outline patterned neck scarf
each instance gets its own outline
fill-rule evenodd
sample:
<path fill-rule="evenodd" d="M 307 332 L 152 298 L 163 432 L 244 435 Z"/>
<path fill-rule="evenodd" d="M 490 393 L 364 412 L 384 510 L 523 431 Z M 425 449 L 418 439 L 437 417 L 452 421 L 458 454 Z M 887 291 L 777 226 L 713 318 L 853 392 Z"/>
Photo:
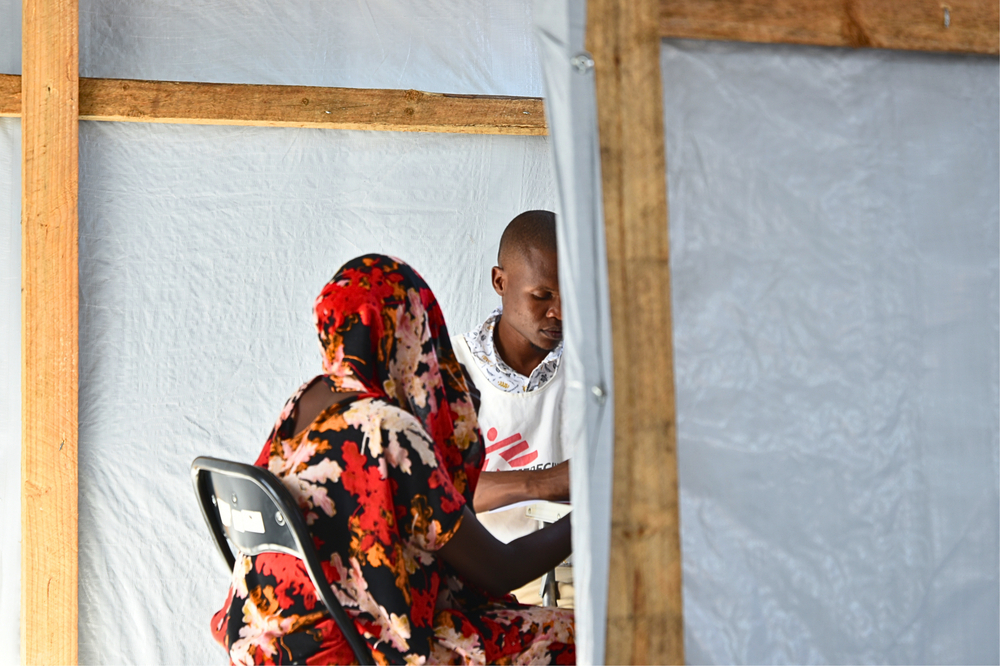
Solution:
<path fill-rule="evenodd" d="M 513 369 L 497 353 L 494 341 L 495 327 L 502 314 L 502 307 L 497 307 L 480 327 L 469 332 L 464 335 L 473 357 L 492 385 L 506 392 L 514 393 L 534 391 L 546 385 L 555 375 L 560 363 L 563 347 L 562 342 L 546 356 L 527 378 Z"/>
<path fill-rule="evenodd" d="M 325 381 L 335 390 L 361 392 L 364 397 L 374 397 L 398 406 L 416 417 L 436 444 L 436 454 L 470 505 L 483 461 L 483 446 L 476 415 L 461 368 L 455 357 L 442 313 L 432 291 L 418 273 L 402 261 L 382 255 L 370 254 L 352 260 L 343 265 L 322 291 L 315 303 L 315 320 L 324 356 Z"/>

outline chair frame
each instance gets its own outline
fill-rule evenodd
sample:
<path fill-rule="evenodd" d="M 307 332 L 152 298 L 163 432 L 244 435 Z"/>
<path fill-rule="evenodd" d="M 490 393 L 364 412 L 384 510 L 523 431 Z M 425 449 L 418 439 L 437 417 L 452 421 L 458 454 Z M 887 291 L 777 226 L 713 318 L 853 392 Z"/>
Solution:
<path fill-rule="evenodd" d="M 343 633 L 359 664 L 366 665 L 375 664 L 370 648 L 360 635 L 353 621 L 346 613 L 325 577 L 319 558 L 298 505 L 289 491 L 274 474 L 263 468 L 247 464 L 203 456 L 195 459 L 191 465 L 192 480 L 202 513 L 217 546 L 231 573 L 235 567 L 235 557 L 227 541 L 243 554 L 250 556 L 266 552 L 279 552 L 295 556 L 302 560 L 319 597 Z M 236 487 L 244 498 L 243 507 L 247 506 L 247 499 L 257 500 L 253 510 L 259 513 L 259 530 L 241 531 L 236 528 L 234 519 L 223 521 L 218 504 L 216 486 L 224 486 L 231 493 L 234 505 L 239 505 Z M 251 498 L 246 497 L 248 490 Z"/>

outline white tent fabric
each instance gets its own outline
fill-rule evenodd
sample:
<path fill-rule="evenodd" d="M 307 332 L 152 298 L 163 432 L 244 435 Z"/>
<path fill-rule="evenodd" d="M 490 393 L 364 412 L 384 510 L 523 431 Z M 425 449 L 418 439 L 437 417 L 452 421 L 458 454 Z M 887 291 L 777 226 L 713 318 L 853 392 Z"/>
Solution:
<path fill-rule="evenodd" d="M 996 58 L 667 41 L 662 57 L 668 160 L 687 655 L 693 663 L 997 663 L 1000 388 L 998 82 Z M 341 260 L 374 248 L 411 260 L 437 290 L 453 331 L 471 326 L 493 306 L 486 278 L 503 224 L 520 209 L 556 205 L 547 139 L 85 123 L 81 124 L 81 255 L 80 654 L 82 663 L 218 663 L 224 658 L 207 634 L 208 614 L 222 602 L 225 578 L 194 505 L 185 466 L 198 453 L 253 457 L 283 398 L 318 367 L 307 306 Z M 82 70 L 88 76 L 415 88 L 447 92 L 540 95 L 542 79 L 527 0 L 477 4 L 440 2 L 415 8 L 369 1 L 329 13 L 320 2 L 302 6 L 117 2 L 87 4 L 81 11 Z M 0 456 L 19 459 L 19 121 L 0 118 Z M 17 662 L 17 546 L 0 543 L 0 663 Z M 19 2 L 0 0 L 0 73 L 19 73 Z M 17 463 L 0 475 L 0 530 L 19 534 Z"/>
<path fill-rule="evenodd" d="M 0 663 L 18 663 L 20 588 L 20 442 L 21 435 L 20 332 L 21 239 L 20 234 L 20 121 L 13 118 L 0 118 L 0 459 L 3 463 L 0 473 L 0 531 L 4 536 L 0 541 L 0 651 Z"/>
<path fill-rule="evenodd" d="M 892 52 L 682 42 L 665 44 L 662 53 L 671 229 L 687 659 L 694 663 L 998 663 L 998 592 L 998 325 L 998 224 L 1000 204 L 998 68 L 996 59 Z"/>
<path fill-rule="evenodd" d="M 324 0 L 302 0 L 292 3 L 267 0 L 243 0 L 236 6 L 228 3 L 136 0 L 94 0 L 81 8 L 81 72 L 83 76 L 168 80 L 414 89 L 437 92 L 539 96 L 542 86 L 531 29 L 530 2 L 469 2 L 454 0 L 409 3 L 387 0 L 330 3 Z"/>
<path fill-rule="evenodd" d="M 20 0 L 0 0 L 0 74 L 20 74 L 21 56 L 21 18 L 22 12 Z"/>
<path fill-rule="evenodd" d="M 503 225 L 520 210 L 553 206 L 554 195 L 543 138 L 89 124 L 81 134 L 81 386 L 80 521 L 81 660 L 91 662 L 206 663 L 222 656 L 206 632 L 210 613 L 221 604 L 225 578 L 192 498 L 187 466 L 198 453 L 245 460 L 255 459 L 281 405 L 299 384 L 322 370 L 310 311 L 313 299 L 341 262 L 365 252 L 378 251 L 405 258 L 423 274 L 437 295 L 453 331 L 469 330 L 499 302 L 488 282 Z M 130 623 L 108 622 L 107 617 L 129 617 Z"/>
<path fill-rule="evenodd" d="M 237 6 L 230 3 L 138 0 L 94 0 L 80 5 L 80 75 L 85 77 L 404 89 L 470 94 L 541 96 L 542 83 L 536 45 L 531 28 L 531 3 L 527 0 L 468 3 L 457 0 L 405 3 L 388 0 L 332 3 L 316 0 L 281 3 L 268 0 L 243 0 Z M 20 74 L 21 0 L 0 0 L 0 73 Z"/>
<path fill-rule="evenodd" d="M 613 459 L 614 395 L 607 266 L 604 231 L 601 179 L 593 71 L 585 51 L 586 3 L 569 0 L 538 0 L 534 12 L 544 72 L 546 108 L 559 198 L 558 234 L 560 283 L 563 307 L 565 393 L 563 434 L 566 450 L 574 451 L 571 466 L 573 507 L 574 575 L 578 663 L 595 664 L 604 662 L 605 646 Z"/>

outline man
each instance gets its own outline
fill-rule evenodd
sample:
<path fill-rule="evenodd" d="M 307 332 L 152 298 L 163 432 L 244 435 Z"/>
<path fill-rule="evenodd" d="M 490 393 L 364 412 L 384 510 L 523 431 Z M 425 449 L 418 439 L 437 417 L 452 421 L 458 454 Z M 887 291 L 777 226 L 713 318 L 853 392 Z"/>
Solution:
<path fill-rule="evenodd" d="M 526 515 L 524 506 L 486 513 L 515 502 L 531 499 L 560 501 L 569 499 L 568 451 L 564 450 L 560 435 L 563 374 L 560 370 L 562 347 L 562 326 L 554 213 L 535 210 L 520 214 L 508 224 L 501 238 L 497 265 L 492 270 L 492 284 L 502 303 L 476 330 L 452 338 L 454 350 L 481 395 L 479 420 L 487 455 L 474 501 L 481 522 L 501 541 L 509 542 L 541 527 L 537 521 Z M 538 582 L 514 592 L 521 601 L 530 602 L 538 599 Z"/>

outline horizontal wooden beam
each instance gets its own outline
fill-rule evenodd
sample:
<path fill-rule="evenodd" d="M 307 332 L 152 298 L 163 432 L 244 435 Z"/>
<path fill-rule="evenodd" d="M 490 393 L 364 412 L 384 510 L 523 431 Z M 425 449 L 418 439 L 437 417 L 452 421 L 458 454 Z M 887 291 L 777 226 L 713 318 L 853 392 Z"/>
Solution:
<path fill-rule="evenodd" d="M 1000 4 L 995 0 L 660 0 L 660 33 L 661 37 L 847 47 L 859 47 L 998 55 L 1000 51 Z"/>
<path fill-rule="evenodd" d="M 539 98 L 440 94 L 408 90 L 362 89 L 264 85 L 199 83 L 80 78 L 80 119 L 103 121 L 263 126 L 484 134 L 543 135 L 547 133 L 543 103 Z M 20 77 L 0 74 L 0 115 L 15 116 L 20 114 Z"/>

